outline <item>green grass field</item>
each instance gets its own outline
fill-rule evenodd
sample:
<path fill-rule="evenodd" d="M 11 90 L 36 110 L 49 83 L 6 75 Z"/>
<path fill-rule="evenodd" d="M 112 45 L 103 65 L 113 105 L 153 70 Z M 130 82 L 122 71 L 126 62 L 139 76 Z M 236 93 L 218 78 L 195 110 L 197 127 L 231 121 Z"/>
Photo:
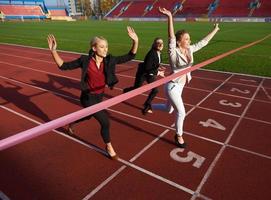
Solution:
<path fill-rule="evenodd" d="M 46 38 L 49 33 L 54 34 L 58 41 L 58 49 L 84 53 L 88 52 L 90 39 L 94 36 L 99 35 L 103 36 L 108 39 L 109 45 L 109 52 L 114 55 L 119 55 L 127 52 L 130 48 L 131 42 L 127 34 L 126 27 L 128 25 L 132 26 L 138 34 L 140 41 L 140 47 L 136 59 L 142 60 L 149 49 L 154 38 L 159 36 L 167 40 L 167 22 L 131 22 L 127 21 L 119 22 L 97 21 L 78 21 L 76 22 L 8 22 L 0 23 L 0 42 L 7 43 L 21 44 L 31 46 L 47 48 L 47 42 Z M 257 40 L 271 34 L 271 23 L 220 23 L 220 30 L 207 47 L 206 47 L 195 54 L 195 64 L 220 54 Z M 205 67 L 205 68 L 223 71 L 243 73 L 271 77 L 271 36 L 269 38 L 258 44 L 249 48 L 240 51 L 236 53 Z M 214 26 L 210 23 L 204 22 L 200 23 L 192 22 L 175 22 L 175 31 L 179 29 L 185 29 L 189 31 L 193 43 L 204 37 Z M 165 45 L 163 56 L 163 62 L 167 64 L 167 46 Z"/>

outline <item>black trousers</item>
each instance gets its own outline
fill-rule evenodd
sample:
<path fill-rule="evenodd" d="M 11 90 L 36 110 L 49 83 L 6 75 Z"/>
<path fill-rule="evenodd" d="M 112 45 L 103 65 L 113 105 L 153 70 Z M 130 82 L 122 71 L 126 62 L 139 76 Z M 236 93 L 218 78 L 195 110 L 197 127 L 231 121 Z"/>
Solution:
<path fill-rule="evenodd" d="M 78 123 L 85 120 L 89 120 L 92 116 L 98 121 L 101 127 L 100 133 L 104 142 L 104 143 L 108 143 L 111 141 L 110 136 L 109 130 L 110 128 L 110 124 L 108 114 L 106 110 L 102 110 L 98 112 L 90 115 L 90 116 L 85 117 L 74 122 L 74 123 Z M 96 94 L 86 93 L 82 93 L 80 99 L 80 101 L 83 107 L 88 107 L 96 104 L 102 102 L 102 101 L 104 94 Z"/>
<path fill-rule="evenodd" d="M 141 87 L 144 81 L 147 81 L 147 83 L 151 83 L 155 81 L 156 81 L 156 75 L 150 75 L 143 72 L 139 68 L 136 74 L 136 78 L 134 84 L 134 86 L 126 88 L 122 91 L 127 92 L 128 92 L 134 89 Z M 149 94 L 148 97 L 145 102 L 144 105 L 150 105 L 152 101 L 155 97 L 159 91 L 158 90 L 157 88 L 153 88 Z"/>

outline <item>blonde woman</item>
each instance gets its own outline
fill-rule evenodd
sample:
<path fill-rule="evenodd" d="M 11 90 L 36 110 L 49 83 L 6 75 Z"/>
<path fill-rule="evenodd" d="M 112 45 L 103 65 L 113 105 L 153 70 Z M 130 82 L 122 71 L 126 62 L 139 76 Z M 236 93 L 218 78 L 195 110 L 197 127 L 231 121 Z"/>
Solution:
<path fill-rule="evenodd" d="M 132 46 L 130 50 L 127 54 L 120 56 L 113 56 L 108 53 L 108 43 L 106 39 L 102 37 L 95 37 L 91 40 L 90 44 L 90 48 L 89 55 L 83 55 L 79 58 L 73 61 L 68 62 L 64 62 L 61 58 L 57 52 L 57 41 L 53 35 L 48 35 L 48 45 L 54 59 L 60 70 L 72 70 L 77 68 L 81 68 L 81 92 L 80 101 L 83 107 L 87 107 L 101 102 L 103 98 L 104 94 L 105 86 L 108 85 L 111 89 L 118 81 L 115 72 L 115 68 L 116 64 L 124 63 L 133 59 L 137 51 L 138 45 L 138 37 L 133 28 L 127 27 L 128 34 L 132 41 Z M 102 110 L 96 113 L 95 113 L 90 116 L 83 118 L 69 125 L 68 131 L 73 134 L 72 126 L 79 122 L 84 120 L 89 119 L 93 116 L 97 120 L 101 126 L 101 135 L 103 140 L 106 145 L 106 150 L 108 154 L 111 159 L 119 159 L 111 143 L 110 134 L 110 126 L 108 114 L 105 110 Z"/>

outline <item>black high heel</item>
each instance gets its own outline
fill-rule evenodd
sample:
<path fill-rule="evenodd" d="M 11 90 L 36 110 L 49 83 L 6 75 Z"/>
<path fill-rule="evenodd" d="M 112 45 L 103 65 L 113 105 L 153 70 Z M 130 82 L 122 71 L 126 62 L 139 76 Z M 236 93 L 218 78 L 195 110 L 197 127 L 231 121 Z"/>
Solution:
<path fill-rule="evenodd" d="M 178 135 L 176 134 L 174 138 L 175 140 L 175 144 L 180 148 L 186 148 L 187 146 L 188 145 L 184 142 L 185 143 L 180 143 L 178 139 Z"/>

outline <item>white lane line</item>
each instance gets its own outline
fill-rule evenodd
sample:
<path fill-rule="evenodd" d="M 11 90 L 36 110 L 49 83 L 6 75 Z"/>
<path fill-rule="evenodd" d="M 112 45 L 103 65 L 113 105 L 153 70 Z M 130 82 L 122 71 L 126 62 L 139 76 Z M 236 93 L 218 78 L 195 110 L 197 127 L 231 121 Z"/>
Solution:
<path fill-rule="evenodd" d="M 263 86 L 261 86 L 261 87 L 265 94 L 268 98 L 270 101 L 271 99 L 271 97 Z"/>
<path fill-rule="evenodd" d="M 232 145 L 227 144 L 226 146 L 229 147 L 239 150 L 244 152 L 258 156 L 263 158 L 270 159 L 271 161 L 271 156 L 266 155 L 259 153 L 249 150 L 245 149 Z"/>
<path fill-rule="evenodd" d="M 271 125 L 271 122 L 260 120 L 248 117 L 244 117 L 244 119 L 247 119 L 252 121 L 259 122 Z"/>
<path fill-rule="evenodd" d="M 96 147 L 92 145 L 88 144 L 85 143 L 73 137 L 62 132 L 56 130 L 52 130 L 52 132 L 54 132 L 63 136 L 78 143 L 83 145 L 96 151 L 106 156 L 107 156 L 107 153 L 99 148 Z M 43 123 L 44 122 L 40 122 L 27 116 L 20 113 L 5 106 L 0 105 L 0 109 L 1 108 L 12 113 L 25 119 L 39 125 Z"/>
<path fill-rule="evenodd" d="M 56 74 L 57 73 L 52 73 L 45 71 L 31 68 L 16 64 L 8 63 L 9 62 L 0 61 L 0 63 L 2 63 L 8 65 L 12 65 L 18 67 L 24 68 L 30 70 L 53 75 L 62 77 L 69 78 L 69 77 Z M 18 56 L 11 54 L 0 53 L 1 54 L 11 56 L 18 57 L 22 59 L 26 59 L 33 60 L 40 62 L 47 62 L 45 63 L 55 64 L 55 63 L 50 61 L 38 59 L 22 56 Z M 225 95 L 230 96 L 247 99 L 251 99 L 247 97 L 246 97 L 229 94 L 220 92 L 216 92 L 216 93 Z M 212 79 L 208 78 L 193 76 L 195 78 L 206 80 L 213 80 L 219 82 L 221 82 L 221 80 Z M 184 87 L 186 88 L 190 88 L 190 89 L 202 91 L 209 92 L 209 90 L 194 88 L 187 86 Z M 121 74 L 115 73 L 119 76 L 127 78 L 132 78 L 134 79 L 136 77 Z M 255 101 L 260 101 L 268 103 L 271 103 L 271 102 L 262 100 L 257 100 Z M 70 79 L 76 80 L 80 81 L 80 79 L 71 77 Z M 238 83 L 233 83 L 239 85 L 243 85 L 247 86 L 246 84 Z M 115 87 L 115 89 L 117 89 L 121 91 L 124 89 Z M 157 99 L 163 99 L 165 98 L 157 97 Z M 148 94 L 147 94 L 143 94 L 141 95 L 148 96 Z M 253 87 L 258 87 L 256 86 L 250 86 Z M 233 82 L 228 82 L 231 83 Z"/>
<path fill-rule="evenodd" d="M 30 60 L 40 62 L 48 63 L 54 65 L 55 65 L 55 62 L 46 60 L 41 60 L 43 59 L 29 57 L 23 56 L 13 55 L 15 54 L 0 53 L 0 55 L 3 55 L 12 57 L 19 58 L 23 60 L 23 59 L 28 60 Z M 131 76 L 118 74 L 116 72 L 117 75 L 127 77 L 131 78 L 129 77 Z M 124 64 L 119 64 L 120 67 L 121 65 L 124 66 Z"/>
<path fill-rule="evenodd" d="M 226 79 L 218 86 L 212 91 L 207 95 L 199 102 L 190 110 L 189 111 L 188 113 L 187 111 L 187 115 L 193 111 L 195 109 L 208 98 L 213 94 L 221 87 L 233 76 L 230 76 Z"/>
<path fill-rule="evenodd" d="M 28 57 L 15 55 L 3 53 L 0 53 L 2 55 L 13 57 L 22 59 L 35 61 L 48 63 L 53 64 L 54 64 L 56 63 L 51 61 L 45 60 L 44 60 Z"/>
<path fill-rule="evenodd" d="M 124 164 L 138 170 L 159 180 L 169 184 L 182 190 L 186 192 L 189 191 L 193 193 L 193 191 L 172 181 L 171 181 L 151 172 L 144 169 L 140 167 L 130 163 L 122 159 L 118 160 L 120 161 Z M 106 152 L 105 152 L 94 146 L 85 143 L 70 136 L 56 130 L 52 131 L 55 132 L 78 143 L 82 144 L 87 147 L 95 150 L 107 156 Z M 163 132 L 157 138 L 152 141 L 137 154 L 130 160 L 134 161 L 148 149 L 153 145 L 170 130 L 168 129 Z M 124 168 L 118 170 L 107 179 L 98 186 L 99 187 L 94 189 L 96 192 L 93 192 L 93 191 L 89 194 L 83 199 L 87 199 L 92 196 L 99 190 L 122 171 Z M 8 108 L 0 105 L 0 107 L 13 113 L 33 122 L 37 124 L 41 124 L 41 122 L 39 122 L 19 113 Z M 65 95 L 61 95 L 61 96 L 65 96 L 66 98 L 70 98 L 69 97 Z M 44 88 L 43 91 L 47 91 Z M 38 89 L 37 87 L 34 88 Z"/>
<path fill-rule="evenodd" d="M 176 130 L 173 126 L 169 126 L 158 123 L 148 120 L 138 117 L 125 113 L 118 111 L 110 109 L 108 109 L 109 111 L 131 118 L 148 123 L 149 124 L 150 124 L 164 128 L 174 131 Z M 11 79 L 0 76 L 0 78 L 2 78 L 15 82 L 19 84 L 25 85 L 29 87 L 33 87 L 33 88 L 47 92 L 52 93 L 56 95 L 61 96 L 78 102 L 80 101 L 76 98 L 75 98 L 65 95 L 55 92 L 38 87 L 34 86 L 24 83 Z M 207 141 L 223 146 L 224 144 L 225 143 L 221 142 L 201 136 L 185 131 L 184 132 L 185 134 Z M 250 152 L 253 154 L 258 155 L 262 157 L 269 158 L 269 156 L 255 152 L 245 149 L 233 146 L 234 145 L 227 145 L 236 149 L 238 148 L 239 149 L 246 152 Z M 270 122 L 263 121 L 259 120 L 251 119 L 247 117 L 243 119 L 248 119 L 252 121 L 255 121 L 267 124 L 271 124 Z"/>
<path fill-rule="evenodd" d="M 14 66 L 19 68 L 23 68 L 29 70 L 39 72 L 45 74 L 53 75 L 54 76 L 61 77 L 73 80 L 80 81 L 80 79 L 67 76 L 66 76 L 59 74 L 46 71 L 42 70 L 35 69 L 28 67 L 26 67 L 22 65 L 14 64 L 6 62 L 0 61 L 0 63 L 7 65 Z"/>
<path fill-rule="evenodd" d="M 178 184 L 165 178 L 147 170 L 129 162 L 123 159 L 119 158 L 118 161 L 122 163 L 126 166 L 128 166 L 137 170 L 143 173 L 170 185 L 184 191 L 190 193 L 188 194 L 193 194 L 194 192 L 192 190 Z M 74 141 L 98 152 L 99 152 L 104 155 L 107 155 L 107 153 L 99 148 L 96 147 L 90 144 L 87 144 L 81 141 L 66 134 L 56 130 L 51 130 L 54 132 Z M 125 169 L 124 166 L 122 166 L 96 188 L 89 194 L 88 193 L 87 197 L 91 197 L 91 193 L 93 195 L 109 182 L 111 180 L 115 177 L 122 171 Z M 0 109 L 1 108 L 12 113 L 32 122 L 36 124 L 41 124 L 41 122 L 39 122 L 22 114 L 15 111 L 4 106 L 0 105 Z M 169 131 L 165 132 L 166 131 L 162 132 L 161 137 L 167 133 Z M 149 148 L 150 144 L 146 146 Z M 154 144 L 153 140 L 151 143 Z M 84 199 L 89 199 L 85 197 Z M 141 151 L 138 153 L 141 154 Z M 135 156 L 138 158 L 138 155 Z M 147 148 L 142 148 L 145 149 Z M 137 158 L 133 159 L 134 160 Z"/>
<path fill-rule="evenodd" d="M 85 197 L 86 198 L 84 199 L 89 198 L 95 194 L 98 191 L 102 188 L 111 180 L 124 169 L 121 170 L 117 172 L 119 173 L 115 173 L 112 175 L 98 186 L 97 188 Z M 158 138 L 157 138 L 148 145 L 140 152 L 139 153 L 136 157 L 131 159 L 131 161 L 133 161 L 146 151 L 149 148 L 157 141 L 160 139 Z M 150 175 L 154 175 L 154 177 L 158 179 L 160 180 L 164 180 L 164 178 L 159 177 L 157 178 L 157 175 L 156 175 L 152 173 L 146 172 Z M 171 181 L 166 179 L 166 182 L 171 185 L 176 186 L 176 183 L 175 183 Z M 168 129 L 161 134 L 163 135 L 169 131 L 169 129 Z M 184 186 L 179 186 L 176 188 L 182 189 L 183 187 Z M 217 89 L 224 84 L 222 83 Z M 129 166 L 132 167 L 134 167 L 134 165 Z M 185 192 L 188 189 L 184 189 Z M 142 169 L 140 168 L 135 168 L 138 169 Z M 207 95 L 206 99 L 208 97 Z M 227 81 L 226 79 L 225 82 Z M 189 188 L 188 190 L 190 190 Z"/>
<path fill-rule="evenodd" d="M 124 165 L 114 173 L 110 176 L 104 181 L 93 190 L 85 197 L 81 200 L 87 200 L 91 198 L 93 196 L 107 184 L 122 171 L 128 166 L 126 165 Z M 138 153 L 132 158 L 128 161 L 130 162 L 132 162 L 134 161 L 142 154 L 148 149 L 156 142 L 168 132 L 168 129 L 166 130 L 160 134 L 157 138 L 152 141 L 147 145 Z M 117 172 L 118 170 L 118 173 L 115 173 Z"/>
<path fill-rule="evenodd" d="M 66 78 L 71 80 L 80 81 L 80 79 L 67 76 L 61 75 L 55 73 L 47 72 L 42 70 L 38 70 L 23 66 L 22 65 L 12 64 L 0 61 L 0 63 L 1 63 L 17 67 L 26 69 L 43 73 L 48 74 L 55 76 Z M 233 116 L 239 117 L 239 115 L 235 115 L 235 114 L 228 113 L 221 111 L 208 108 L 203 108 L 205 107 L 198 106 L 198 108 L 200 108 L 211 111 L 228 115 Z M 155 97 L 155 99 L 159 99 L 165 101 L 168 99 L 160 97 Z M 116 89 L 121 91 L 124 89 L 115 87 L 114 89 Z M 144 93 L 140 95 L 147 96 L 149 95 Z M 185 105 L 194 106 L 191 104 L 185 103 Z M 4 78 L 8 79 L 8 78 L 2 76 L 0 77 Z M 265 102 L 265 101 L 258 100 L 261 102 Z M 190 88 L 196 90 L 198 89 L 192 88 Z M 15 81 L 14 79 L 10 79 L 11 80 Z M 266 102 L 268 103 L 270 103 L 271 102 Z M 209 90 L 208 92 L 210 92 Z M 225 95 L 227 95 L 226 93 Z M 257 99 L 256 101 L 258 101 Z M 256 118 L 255 120 L 257 120 Z"/>
<path fill-rule="evenodd" d="M 147 145 L 138 153 L 131 159 L 128 161 L 133 162 L 138 158 L 152 146 L 161 138 L 166 135 L 169 131 L 169 129 L 167 129 L 164 131 L 156 138 Z"/>
<path fill-rule="evenodd" d="M 142 118 L 138 117 L 125 113 L 116 110 L 110 109 L 106 109 L 109 110 L 111 112 L 116 113 L 123 116 L 144 122 L 150 124 L 157 126 L 174 131 L 176 130 L 173 126 L 169 126 Z M 35 86 L 31 85 L 15 80 L 4 77 L 3 78 L 0 74 L 0 78 L 2 78 L 7 80 L 12 81 L 18 84 L 24 85 L 28 87 L 30 87 L 47 92 L 52 93 L 56 95 L 79 102 L 78 98 L 75 98 L 56 92 L 45 89 Z M 211 139 L 195 134 L 185 131 L 184 130 L 184 134 L 185 134 L 207 141 L 217 144 L 222 145 L 225 143 L 221 142 Z M 271 124 L 270 122 L 266 122 L 264 121 L 247 118 L 244 119 L 249 119 L 252 121 L 263 122 L 261 123 Z M 241 116 L 235 115 L 231 115 L 235 117 L 239 117 Z M 226 113 L 225 113 L 223 114 L 228 114 Z M 190 113 L 189 111 L 188 114 Z M 203 109 L 205 109 L 204 107 Z M 209 110 L 208 108 L 207 110 Z"/>
<path fill-rule="evenodd" d="M 148 120 L 138 117 L 125 113 L 115 110 L 107 108 L 109 109 L 106 109 L 117 114 L 131 118 L 148 123 L 154 125 L 167 129 L 169 129 L 175 131 L 176 129 L 171 126 L 163 125 L 163 124 Z M 3 77 L 0 74 L 0 78 L 1 78 L 23 85 L 37 89 L 50 93 L 63 97 L 79 102 L 80 101 L 76 98 L 75 98 L 56 92 L 45 89 L 35 86 L 34 86 L 11 79 Z M 221 144 L 221 142 L 204 137 L 184 131 L 184 133 L 194 137 L 199 138 L 203 140 L 209 141 L 217 144 Z M 187 113 L 187 114 L 188 115 L 190 112 Z"/>
<path fill-rule="evenodd" d="M 42 73 L 51 75 L 59 77 L 66 78 L 72 80 L 74 80 L 80 82 L 80 79 L 68 76 L 62 75 L 55 73 L 49 72 L 42 70 L 34 69 L 29 67 L 21 66 L 23 65 L 14 64 L 6 62 L 0 61 L 0 63 L 7 65 L 14 66 L 19 68 L 23 68 L 25 69 L 34 71 Z M 121 88 L 115 87 L 113 88 L 121 91 L 123 91 L 123 89 Z M 155 97 L 155 98 L 163 100 L 167 100 L 165 98 L 159 97 Z M 143 94 L 145 93 L 141 94 L 144 96 L 148 96 L 148 94 Z"/>
<path fill-rule="evenodd" d="M 197 196 L 201 199 L 206 200 L 214 200 L 210 198 L 205 196 L 205 195 L 200 194 Z"/>
<path fill-rule="evenodd" d="M 41 52 L 35 51 L 31 51 L 25 52 L 24 50 L 24 53 L 27 53 L 33 55 L 38 55 L 49 56 L 50 58 L 52 57 L 50 51 L 47 49 L 40 49 L 38 50 L 43 50 L 43 52 L 39 51 Z M 4 50 L 5 52 L 8 51 L 6 50 L 11 51 L 10 54 L 14 54 L 14 52 L 17 52 L 22 53 L 22 49 L 17 48 L 17 49 L 11 46 L 8 47 L 8 49 L 5 45 L 5 48 L 4 46 L 0 46 L 0 49 Z M 71 55 L 66 54 L 62 54 L 61 56 L 72 59 L 77 58 L 78 58 L 78 55 L 81 55 L 85 53 L 68 53 Z M 64 53 L 60 50 L 58 50 L 59 52 Z M 66 53 L 68 52 L 64 52 Z"/>
<path fill-rule="evenodd" d="M 45 62 L 53 64 L 55 63 L 47 60 L 43 60 L 35 58 L 22 56 L 16 56 L 22 59 L 28 59 L 43 62 Z M 193 78 L 196 78 L 204 80 L 208 80 L 220 82 L 222 81 L 217 79 L 211 78 L 202 77 L 194 75 L 193 74 Z M 263 78 L 270 79 L 270 77 L 264 77 L 242 74 L 234 73 L 230 73 L 236 75 L 241 75 L 250 77 Z M 119 76 L 132 79 L 135 79 L 135 77 L 133 76 L 117 73 L 115 73 Z M 247 86 L 247 84 L 236 82 L 229 81 L 229 83 L 240 85 Z M 31 52 L 31 54 L 35 53 L 33 54 L 47 55 L 52 56 L 48 53 L 39 53 Z M 223 73 L 225 72 L 216 71 L 212 70 L 200 69 L 199 70 L 216 72 L 219 73 Z M 195 89 L 203 91 L 210 91 L 208 90 L 194 88 L 188 87 L 190 86 L 185 86 L 185 87 L 193 89 Z M 72 59 L 75 59 L 75 57 L 68 56 L 66 55 L 61 55 L 64 57 Z M 124 67 L 127 68 L 127 64 L 119 64 L 118 66 Z M 3 53 L 3 55 L 11 56 L 15 56 L 17 55 L 11 54 Z M 252 85 L 248 85 L 251 87 L 256 87 L 258 86 Z M 167 64 L 162 64 L 167 66 L 169 65 Z M 226 74 L 229 74 L 229 72 L 226 72 Z M 226 93 L 222 93 L 220 94 L 224 94 Z M 133 67 L 134 68 L 129 68 L 131 69 L 135 68 Z M 242 97 L 245 98 L 247 97 Z M 18 49 L 17 51 L 19 51 Z M 87 55 L 86 53 L 85 55 Z M 12 64 L 11 62 L 10 64 Z M 270 89 L 269 87 L 268 89 Z M 239 97 L 238 95 L 237 97 Z"/>
<path fill-rule="evenodd" d="M 207 71 L 216 73 L 227 74 L 231 74 L 244 76 L 249 77 L 255 77 L 260 78 L 271 79 L 271 77 L 259 76 L 247 74 L 240 73 L 234 72 L 230 72 L 218 71 L 210 69 L 205 69 L 201 68 L 197 70 L 203 71 Z M 13 46 L 18 47 L 22 47 L 28 49 L 26 48 L 33 49 L 37 49 L 47 51 L 49 52 L 48 48 L 36 47 L 24 45 L 8 43 L 0 42 L 0 45 L 7 45 L 12 47 Z M 81 54 L 88 55 L 80 52 L 69 51 L 63 50 L 57 50 L 60 52 L 74 54 L 79 55 L 83 55 Z M 142 62 L 142 60 L 140 60 L 135 59 L 132 61 L 139 63 L 137 62 Z M 169 64 L 161 63 L 164 65 L 168 65 Z"/>
<path fill-rule="evenodd" d="M 166 179 L 155 174 L 151 172 L 147 171 L 145 171 L 147 174 L 151 175 L 156 178 L 160 180 L 164 180 L 167 183 L 173 186 L 176 186 L 177 184 L 177 188 L 181 189 L 185 191 L 193 191 L 189 189 L 179 185 L 178 184 Z M 141 150 L 135 157 L 131 159 L 133 161 L 141 155 L 149 148 L 161 138 L 159 137 L 155 139 L 154 139 L 151 143 Z M 161 137 L 166 134 L 169 130 L 170 129 L 168 129 L 163 132 Z M 135 168 L 143 172 L 144 172 L 144 170 L 141 168 L 139 167 Z M 102 186 L 100 184 L 97 189 L 96 187 L 95 191 L 99 189 L 98 188 L 102 188 Z M 111 177 L 110 175 L 110 179 L 111 181 L 113 177 L 116 177 L 113 174 Z M 130 167 L 135 167 L 135 165 L 130 165 Z M 105 182 L 109 182 L 109 180 L 108 178 Z M 92 192 L 90 193 L 93 195 L 96 193 Z M 212 95 L 210 94 L 206 96 L 207 99 L 209 95 Z M 106 185 L 105 184 L 103 181 L 102 185 Z M 190 113 L 192 112 L 188 112 L 187 115 Z M 127 165 L 127 161 L 125 164 Z M 87 195 L 90 196 L 90 195 L 91 194 Z M 122 161 L 124 162 L 123 159 Z"/>
<path fill-rule="evenodd" d="M 43 62 L 53 64 L 54 64 L 56 63 L 51 61 L 45 60 L 41 60 L 43 59 L 29 57 L 23 56 L 13 55 L 15 54 L 0 53 L 0 54 L 8 56 L 11 56 L 23 59 L 31 60 L 39 62 Z M 213 79 L 214 78 L 209 78 L 197 76 L 192 76 L 195 78 L 206 80 L 217 81 L 217 82 L 221 82 L 221 80 Z M 127 78 L 135 79 L 135 77 L 133 76 L 126 75 L 118 73 L 115 73 L 119 76 Z M 229 83 L 234 83 L 234 84 L 247 86 L 246 84 L 242 83 L 237 83 L 229 81 Z M 127 66 L 127 64 L 119 64 L 119 66 Z M 250 76 L 248 77 L 258 77 L 256 76 L 248 75 Z M 256 87 L 258 86 L 250 85 L 252 87 Z M 230 75 L 235 74 L 237 73 L 233 73 Z M 260 78 L 264 78 L 266 77 L 262 77 Z M 166 64 L 167 66 L 169 65 L 167 64 Z M 49 54 L 44 54 L 47 55 Z M 238 73 L 237 75 L 239 75 Z M 200 88 L 199 90 L 201 90 Z"/>
<path fill-rule="evenodd" d="M 104 187 L 112 180 L 123 171 L 126 167 L 127 166 L 123 165 L 110 176 L 104 181 L 93 190 L 82 199 L 83 200 L 87 200 L 91 198 L 93 196 L 100 190 Z"/>
<path fill-rule="evenodd" d="M 192 136 L 196 138 L 198 138 L 202 140 L 210 142 L 215 144 L 222 145 L 220 146 L 224 145 L 224 143 L 216 140 L 211 139 L 201 136 L 195 134 L 185 131 L 183 131 L 184 134 Z"/>
<path fill-rule="evenodd" d="M 138 170 L 157 179 L 180 189 L 186 192 L 189 191 L 189 193 L 193 192 L 193 191 L 172 181 L 171 181 L 151 172 L 140 167 L 130 163 L 122 159 L 119 159 L 119 161 L 126 165 Z M 121 167 L 108 178 L 103 182 L 89 194 L 83 199 L 87 199 L 91 197 L 111 180 L 121 172 L 121 171 L 125 169 Z M 131 159 L 132 163 L 134 161 L 147 150 L 169 131 L 169 129 L 167 129 L 159 135 L 157 138 L 152 141 L 147 145 L 138 153 Z M 82 144 L 87 147 L 95 150 L 107 156 L 106 152 L 105 152 L 94 146 L 85 143 L 70 136 L 56 130 L 53 130 L 53 132 L 57 133 L 78 143 Z M 39 122 L 26 116 L 21 114 L 6 107 L 0 105 L 0 107 L 24 118 L 33 122 L 37 124 L 41 124 L 41 122 Z M 45 89 L 23 83 L 21 84 L 33 87 L 36 89 L 42 89 L 42 91 L 46 91 L 50 92 L 51 91 Z M 68 98 L 79 101 L 77 100 L 79 99 L 75 99 L 68 96 L 57 93 L 60 96 L 64 96 Z M 0 76 L 0 77 L 13 81 L 15 80 L 10 79 Z M 15 81 L 15 82 L 20 84 L 20 82 L 19 81 Z M 57 94 L 55 92 L 51 92 L 55 94 Z M 157 125 L 159 125 L 158 122 Z"/>
<path fill-rule="evenodd" d="M 66 134 L 56 130 L 51 130 L 54 132 L 67 138 L 88 148 L 96 151 L 104 155 L 105 156 L 107 156 L 107 153 L 104 151 L 96 147 L 86 143 L 82 142 L 82 141 L 75 138 Z M 88 199 L 92 196 L 104 186 L 115 177 L 122 171 L 126 168 L 126 166 L 122 166 L 117 170 L 110 176 L 104 181 L 95 189 L 89 194 L 83 200 Z M 14 114 L 32 122 L 36 124 L 42 124 L 42 123 L 38 121 L 28 117 L 24 115 L 6 107 L 0 105 L 1 108 Z"/>
<path fill-rule="evenodd" d="M 263 82 L 263 78 L 262 80 L 254 94 L 249 103 L 248 103 L 241 116 L 238 120 L 235 125 L 231 131 L 231 132 L 226 140 L 224 145 L 223 145 L 215 158 L 209 167 L 202 180 L 198 186 L 195 193 L 192 197 L 191 200 L 195 200 L 198 196 L 198 194 L 200 194 L 202 188 L 207 181 L 213 171 L 214 168 L 220 158 L 221 157 L 229 142 L 235 132 L 241 121 L 245 115 L 248 109 L 260 88 Z"/>
<path fill-rule="evenodd" d="M 216 73 L 226 74 L 230 74 L 242 76 L 253 78 L 253 77 L 258 78 L 262 78 L 260 79 L 264 78 L 267 79 L 271 79 L 271 77 L 261 76 L 246 74 L 234 72 L 217 71 L 216 70 L 208 69 L 206 69 L 200 68 L 200 69 L 197 70 L 204 71 L 208 71 Z"/>
<path fill-rule="evenodd" d="M 152 177 L 168 184 L 174 187 L 184 191 L 192 195 L 194 194 L 194 191 L 189 189 L 174 182 L 169 180 L 154 173 L 149 171 L 134 164 L 126 161 L 122 159 L 119 159 L 119 161 L 126 165 L 138 170 L 139 171 Z"/>

